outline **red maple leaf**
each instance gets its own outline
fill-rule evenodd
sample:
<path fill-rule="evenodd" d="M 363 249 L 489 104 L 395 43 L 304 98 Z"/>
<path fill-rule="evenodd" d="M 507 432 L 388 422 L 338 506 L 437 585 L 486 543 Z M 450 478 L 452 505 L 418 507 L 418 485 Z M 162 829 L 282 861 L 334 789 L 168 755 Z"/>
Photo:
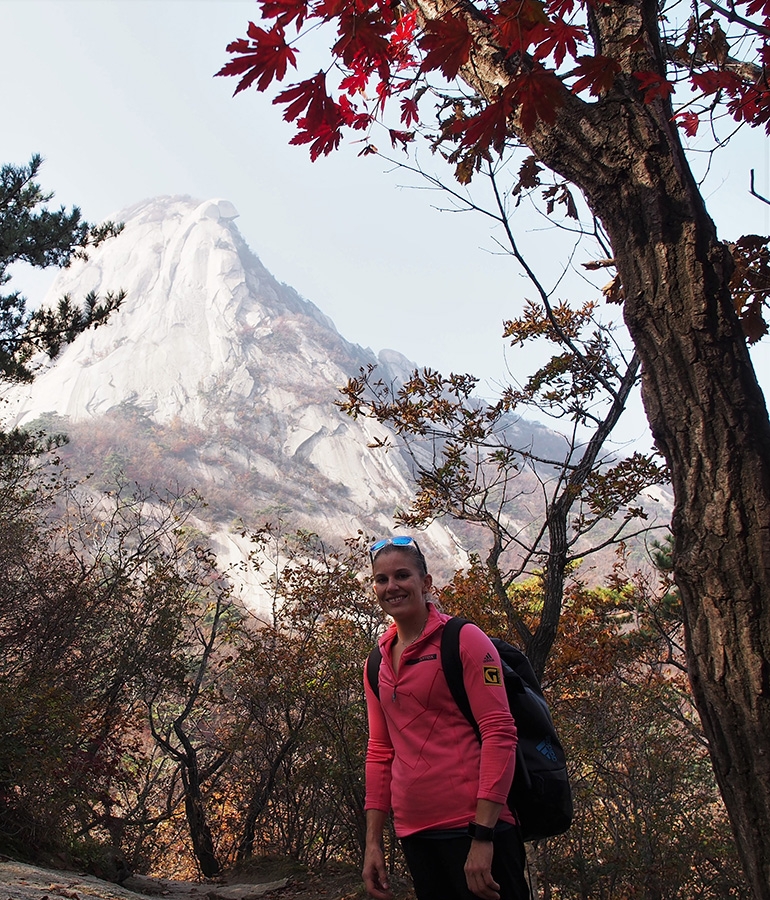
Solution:
<path fill-rule="evenodd" d="M 523 74 L 515 80 L 514 100 L 520 107 L 520 118 L 522 129 L 526 134 L 530 134 L 539 120 L 551 125 L 556 119 L 556 111 L 563 103 L 563 85 L 553 72 L 549 71 L 538 65 L 529 72 Z"/>
<path fill-rule="evenodd" d="M 413 45 L 417 21 L 417 14 L 414 10 L 400 18 L 390 38 L 390 57 L 396 70 L 401 70 L 415 66 L 416 62 L 411 50 Z"/>
<path fill-rule="evenodd" d="M 283 29 L 278 23 L 268 32 L 250 22 L 247 32 L 253 43 L 241 38 L 227 46 L 227 52 L 239 55 L 224 66 L 217 74 L 231 76 L 242 75 L 234 93 L 236 94 L 252 85 L 257 80 L 257 90 L 264 91 L 275 80 L 280 81 L 284 78 L 289 64 L 296 68 L 296 51 L 286 43 Z"/>
<path fill-rule="evenodd" d="M 460 68 L 469 60 L 472 39 L 465 20 L 460 17 L 450 14 L 442 18 L 426 22 L 424 33 L 418 42 L 420 49 L 426 53 L 421 66 L 422 71 L 431 71 L 440 70 L 449 81 L 458 75 Z"/>
<path fill-rule="evenodd" d="M 371 123 L 373 118 L 369 113 L 361 113 L 349 100 L 346 96 L 341 96 L 337 107 L 337 113 L 342 124 L 355 130 L 361 130 L 368 127 Z"/>
<path fill-rule="evenodd" d="M 770 123 L 770 93 L 764 86 L 756 84 L 743 85 L 728 102 L 728 108 L 736 121 L 744 121 L 752 125 L 757 125 L 763 123 Z"/>
<path fill-rule="evenodd" d="M 496 29 L 496 41 L 505 49 L 507 56 L 526 51 L 532 41 L 534 29 L 547 25 L 548 21 L 541 3 L 536 0 L 503 0 L 499 4 L 496 13 L 491 17 Z"/>
<path fill-rule="evenodd" d="M 389 28 L 377 13 L 345 13 L 339 17 L 338 33 L 340 37 L 331 50 L 335 55 L 341 58 L 344 64 L 349 67 L 356 61 L 360 63 L 364 61 L 379 70 L 381 78 L 387 78 L 389 72 L 390 44 L 386 36 Z"/>
<path fill-rule="evenodd" d="M 381 80 L 376 86 L 375 90 L 378 98 L 377 103 L 377 109 L 380 114 L 384 113 L 386 102 L 393 92 L 394 88 L 389 80 Z"/>
<path fill-rule="evenodd" d="M 351 66 L 351 72 L 340 81 L 339 89 L 352 95 L 357 93 L 363 94 L 368 84 L 371 73 L 360 64 L 355 64 Z"/>
<path fill-rule="evenodd" d="M 753 15 L 762 14 L 762 15 L 766 24 L 770 18 L 770 0 L 751 0 L 746 5 L 748 15 Z"/>
<path fill-rule="evenodd" d="M 568 74 L 572 76 L 579 76 L 570 89 L 576 94 L 588 88 L 591 96 L 597 97 L 606 92 L 611 88 L 617 75 L 620 71 L 620 63 L 615 59 L 598 54 L 594 56 L 587 56 L 577 57 L 577 67 Z"/>
<path fill-rule="evenodd" d="M 458 119 L 448 127 L 448 134 L 462 135 L 460 142 L 461 146 L 474 147 L 485 149 L 491 146 L 500 154 L 508 136 L 508 121 L 515 107 L 513 86 L 508 84 L 496 100 L 486 106 L 480 113 L 466 118 Z"/>
<path fill-rule="evenodd" d="M 556 17 L 567 17 L 571 15 L 577 4 L 576 0 L 549 0 L 546 7 L 549 15 Z"/>
<path fill-rule="evenodd" d="M 304 119 L 301 127 L 309 131 L 319 128 L 324 123 L 331 124 L 339 122 L 338 107 L 326 91 L 325 72 L 320 72 L 315 76 L 290 86 L 274 98 L 273 104 L 288 104 L 283 116 L 286 121 L 293 121 L 305 113 Z"/>
<path fill-rule="evenodd" d="M 532 34 L 532 43 L 536 44 L 534 58 L 538 60 L 547 59 L 552 53 L 556 67 L 562 64 L 566 56 L 577 57 L 577 43 L 585 43 L 585 30 L 582 26 L 572 25 L 559 18 L 557 18 L 546 25 L 538 27 Z"/>
<path fill-rule="evenodd" d="M 511 56 L 515 53 L 524 53 L 532 43 L 542 36 L 542 29 L 548 25 L 548 20 L 540 0 L 501 0 L 491 19 L 497 31 L 495 39 L 505 51 L 507 56 Z"/>
<path fill-rule="evenodd" d="M 416 27 L 417 15 L 416 10 L 413 10 L 400 18 L 390 38 L 391 45 L 394 49 L 410 45 L 413 41 Z"/>
<path fill-rule="evenodd" d="M 414 132 L 389 129 L 392 146 L 395 148 L 398 142 L 401 144 L 402 148 L 406 151 L 408 143 L 414 140 Z"/>
<path fill-rule="evenodd" d="M 402 98 L 400 103 L 401 107 L 401 122 L 408 127 L 412 124 L 419 121 L 419 117 L 418 104 L 416 98 Z"/>
<path fill-rule="evenodd" d="M 320 0 L 313 8 L 314 17 L 329 21 L 339 16 L 348 4 L 348 0 Z"/>
<path fill-rule="evenodd" d="M 294 145 L 310 144 L 310 158 L 314 161 L 321 155 L 328 155 L 339 146 L 343 126 L 359 130 L 365 128 L 371 123 L 371 116 L 365 113 L 360 113 L 344 94 L 338 104 L 326 92 L 325 72 L 319 72 L 316 76 L 289 87 L 274 99 L 273 103 L 283 103 L 288 104 L 283 116 L 285 120 L 292 121 L 296 119 L 298 132 L 289 142 Z"/>
<path fill-rule="evenodd" d="M 308 13 L 308 0 L 260 0 L 263 19 L 275 18 L 278 24 L 284 27 L 296 19 L 296 29 L 299 31 Z"/>
<path fill-rule="evenodd" d="M 720 90 L 725 90 L 729 93 L 734 93 L 740 88 L 741 82 L 738 76 L 731 72 L 722 70 L 711 69 L 698 73 L 694 73 L 691 78 L 692 84 L 699 90 L 708 95 L 718 92 Z"/>
<path fill-rule="evenodd" d="M 665 99 L 673 92 L 674 86 L 659 73 L 651 71 L 638 71 L 632 73 L 633 77 L 639 82 L 639 89 L 644 92 L 643 102 L 646 104 L 652 103 L 655 99 Z"/>
<path fill-rule="evenodd" d="M 344 95 L 339 104 L 335 104 L 329 97 L 324 104 L 323 117 L 319 119 L 316 112 L 312 107 L 312 100 L 308 110 L 308 115 L 297 120 L 298 132 L 289 142 L 293 145 L 310 144 L 310 157 L 312 162 L 322 155 L 328 155 L 338 148 L 341 139 L 343 126 L 359 129 L 366 127 L 371 121 L 371 117 L 357 112 Z"/>
<path fill-rule="evenodd" d="M 320 155 L 328 155 L 338 148 L 341 138 L 341 130 L 325 123 L 312 129 L 305 128 L 305 119 L 300 119 L 297 124 L 301 130 L 288 141 L 292 145 L 301 145 L 311 143 L 309 154 L 312 161 L 316 161 Z"/>
<path fill-rule="evenodd" d="M 695 113 L 691 111 L 683 111 L 676 114 L 671 118 L 679 125 L 689 137 L 696 136 L 700 122 L 699 116 Z"/>

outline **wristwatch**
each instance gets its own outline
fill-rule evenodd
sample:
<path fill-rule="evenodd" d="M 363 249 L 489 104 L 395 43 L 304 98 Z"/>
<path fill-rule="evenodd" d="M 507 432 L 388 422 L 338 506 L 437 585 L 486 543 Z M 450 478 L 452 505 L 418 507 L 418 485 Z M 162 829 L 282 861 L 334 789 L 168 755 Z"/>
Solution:
<path fill-rule="evenodd" d="M 489 842 L 493 841 L 495 832 L 493 827 L 484 826 L 479 824 L 472 820 L 468 825 L 468 834 L 472 839 L 482 841 Z"/>

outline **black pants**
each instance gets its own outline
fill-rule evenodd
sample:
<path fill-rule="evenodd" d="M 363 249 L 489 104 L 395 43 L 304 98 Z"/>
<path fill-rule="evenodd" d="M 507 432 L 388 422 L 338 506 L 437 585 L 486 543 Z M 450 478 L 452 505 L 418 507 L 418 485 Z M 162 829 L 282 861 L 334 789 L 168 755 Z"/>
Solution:
<path fill-rule="evenodd" d="M 414 835 L 401 840 L 402 846 L 418 900 L 479 900 L 467 887 L 464 866 L 470 848 L 471 838 L 465 835 L 438 838 Z M 500 886 L 500 900 L 529 900 L 530 893 L 525 876 L 525 852 L 518 828 L 514 827 L 496 833 L 494 840 L 494 853 L 492 867 L 493 878 Z"/>

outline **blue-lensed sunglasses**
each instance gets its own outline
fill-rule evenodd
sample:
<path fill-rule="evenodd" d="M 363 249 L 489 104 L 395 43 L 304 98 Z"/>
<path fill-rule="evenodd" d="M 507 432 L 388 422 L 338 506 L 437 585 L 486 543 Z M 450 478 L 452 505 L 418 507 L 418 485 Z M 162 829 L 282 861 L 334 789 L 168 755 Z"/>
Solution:
<path fill-rule="evenodd" d="M 370 554 L 370 559 L 373 561 L 376 555 L 386 546 L 391 545 L 398 547 L 413 546 L 420 557 L 424 559 L 423 555 L 416 541 L 410 536 L 396 536 L 379 540 L 372 544 L 369 550 Z"/>

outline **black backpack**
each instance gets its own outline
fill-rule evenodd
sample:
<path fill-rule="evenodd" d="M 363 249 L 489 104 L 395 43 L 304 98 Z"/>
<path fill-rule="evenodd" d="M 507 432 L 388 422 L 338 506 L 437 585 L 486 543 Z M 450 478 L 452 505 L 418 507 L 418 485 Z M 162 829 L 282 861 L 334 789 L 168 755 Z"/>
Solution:
<path fill-rule="evenodd" d="M 560 834 L 569 829 L 573 816 L 573 806 L 564 753 L 539 683 L 528 659 L 521 651 L 497 637 L 491 639 L 501 657 L 504 683 L 511 711 L 517 727 L 518 737 L 514 778 L 508 797 L 508 804 L 519 820 L 523 841 L 533 841 Z M 453 698 L 480 738 L 478 726 L 472 714 L 464 683 L 459 647 L 459 631 L 469 620 L 454 616 L 444 626 L 441 647 L 442 668 Z M 367 661 L 367 678 L 375 694 L 379 698 L 379 670 L 381 655 L 378 644 L 371 652 Z"/>

